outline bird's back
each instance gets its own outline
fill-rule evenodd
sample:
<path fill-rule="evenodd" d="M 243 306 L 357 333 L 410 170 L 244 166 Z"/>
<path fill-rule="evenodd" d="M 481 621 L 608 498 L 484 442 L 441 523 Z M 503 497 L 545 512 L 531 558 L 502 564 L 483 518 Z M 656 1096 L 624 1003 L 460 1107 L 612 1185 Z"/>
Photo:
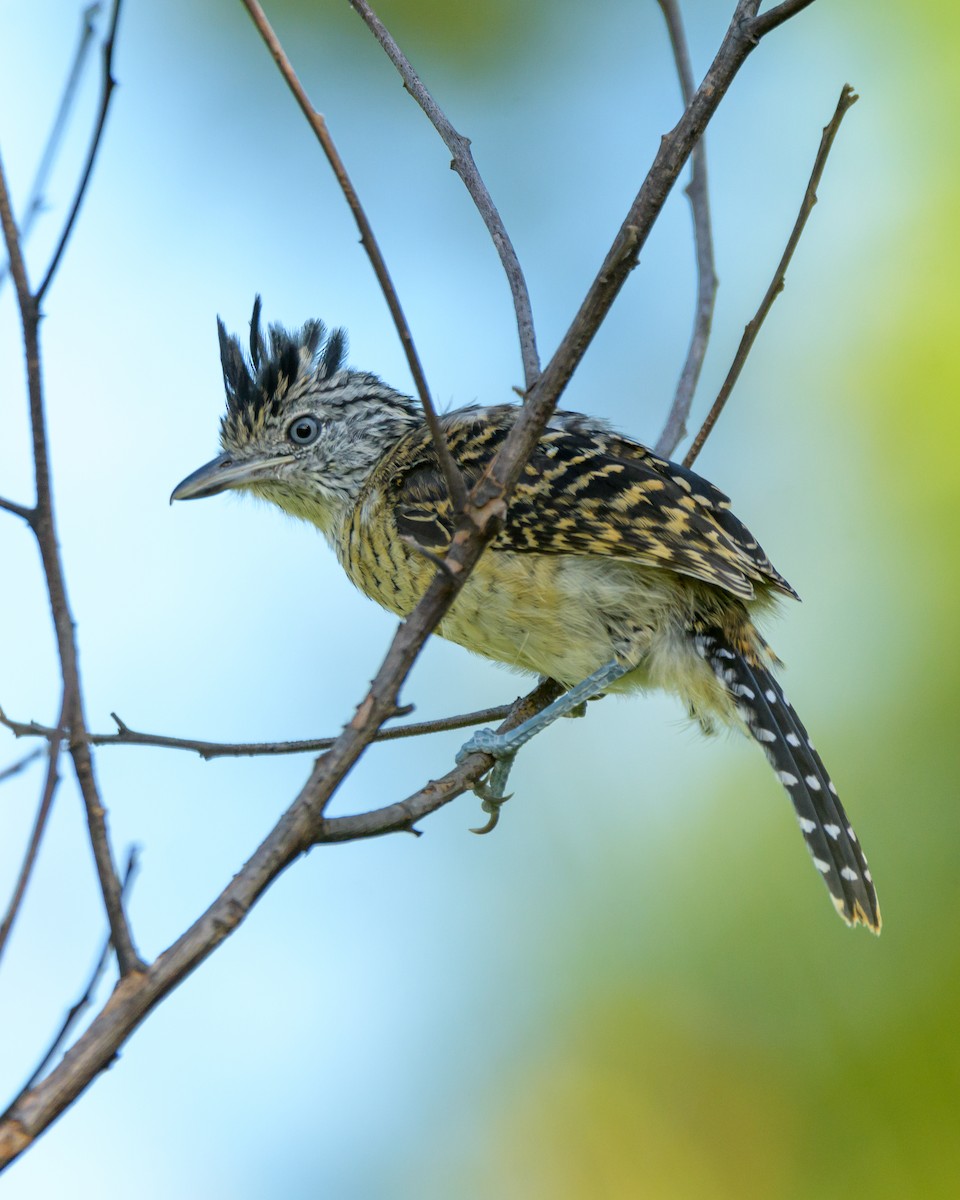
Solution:
<path fill-rule="evenodd" d="M 747 601 L 760 589 L 797 594 L 772 565 L 755 538 L 733 514 L 727 496 L 692 471 L 658 456 L 642 445 L 608 429 L 605 424 L 575 413 L 556 412 L 523 472 L 509 504 L 504 527 L 491 546 L 492 552 L 619 559 L 697 579 Z M 453 532 L 452 510 L 426 425 L 421 425 L 405 435 L 372 475 L 346 528 L 341 558 L 357 585 L 396 612 L 409 611 L 433 570 L 427 558 L 414 550 L 414 544 L 436 555 L 445 552 Z M 461 408 L 442 419 L 451 452 L 469 487 L 479 479 L 512 428 L 519 410 L 513 405 Z M 396 581 L 378 580 L 378 573 L 395 571 L 411 577 Z M 393 546 L 401 537 L 408 541 L 400 557 Z"/>

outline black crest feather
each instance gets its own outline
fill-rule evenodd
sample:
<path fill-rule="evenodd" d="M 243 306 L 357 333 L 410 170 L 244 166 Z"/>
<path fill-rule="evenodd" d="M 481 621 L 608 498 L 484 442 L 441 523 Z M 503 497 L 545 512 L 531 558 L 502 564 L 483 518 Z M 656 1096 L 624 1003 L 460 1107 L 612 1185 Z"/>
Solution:
<path fill-rule="evenodd" d="M 328 378 L 342 368 L 346 352 L 346 335 L 343 329 L 332 330 L 328 337 L 324 323 L 319 320 L 308 321 L 299 330 L 288 331 L 279 325 L 271 325 L 265 335 L 261 325 L 262 302 L 259 294 L 255 299 L 250 325 L 249 358 L 244 355 L 239 338 L 228 333 L 222 320 L 217 318 L 221 360 L 229 416 L 252 424 L 268 406 L 277 406 L 291 386 L 307 374 L 320 379 Z"/>

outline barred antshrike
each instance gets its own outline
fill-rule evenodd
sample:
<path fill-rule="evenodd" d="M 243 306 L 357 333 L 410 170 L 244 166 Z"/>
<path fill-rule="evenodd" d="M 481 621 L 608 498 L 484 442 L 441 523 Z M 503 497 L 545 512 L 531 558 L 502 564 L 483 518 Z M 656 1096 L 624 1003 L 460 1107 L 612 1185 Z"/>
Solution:
<path fill-rule="evenodd" d="M 659 687 L 679 695 L 706 732 L 717 722 L 740 729 L 758 741 L 790 798 L 810 853 L 842 919 L 880 931 L 880 912 L 868 864 L 822 761 L 771 670 L 779 662 L 757 630 L 752 616 L 771 607 L 777 594 L 796 596 L 718 489 L 687 468 L 665 460 L 593 418 L 570 412 L 554 413 L 509 502 L 503 530 L 489 546 L 436 630 L 441 636 L 512 667 L 555 679 L 569 690 L 552 705 L 508 735 L 478 732 L 460 753 L 483 750 L 500 759 L 485 796 L 496 804 L 517 748 L 552 720 L 605 692 Z M 452 536 L 454 515 L 423 413 L 415 403 L 371 374 L 344 368 L 345 334 L 312 320 L 293 333 L 274 325 L 264 337 L 258 297 L 251 324 L 249 358 L 219 322 L 220 348 L 228 407 L 219 431 L 223 453 L 178 484 L 171 499 L 203 498 L 231 488 L 247 489 L 321 528 L 353 583 L 388 610 L 405 617 L 416 606 Z M 515 405 L 454 410 L 440 419 L 451 455 L 469 487 L 479 478 L 517 419 Z"/>

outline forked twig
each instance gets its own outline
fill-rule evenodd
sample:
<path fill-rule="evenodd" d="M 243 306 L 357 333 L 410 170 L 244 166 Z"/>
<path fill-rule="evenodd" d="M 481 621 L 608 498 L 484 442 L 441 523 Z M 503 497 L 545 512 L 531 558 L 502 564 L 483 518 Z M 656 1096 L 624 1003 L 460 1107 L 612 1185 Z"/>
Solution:
<path fill-rule="evenodd" d="M 116 84 L 112 71 L 112 60 L 121 5 L 121 0 L 114 0 L 108 31 L 103 46 L 103 66 L 100 104 L 94 130 L 79 184 L 57 245 L 45 275 L 34 297 L 38 309 L 52 281 L 70 236 L 87 188 L 97 156 L 109 109 L 111 97 Z"/>
<path fill-rule="evenodd" d="M 434 126 L 453 157 L 451 165 L 463 182 L 489 232 L 502 264 L 512 294 L 525 379 L 525 390 L 529 390 L 539 375 L 540 365 L 530 299 L 525 279 L 515 250 L 496 207 L 474 161 L 469 140 L 454 128 L 378 16 L 365 0 L 349 0 L 352 6 L 374 35 L 399 73 L 407 90 Z"/>
<path fill-rule="evenodd" d="M 618 232 L 574 318 L 533 389 L 526 394 L 522 411 L 511 433 L 489 472 L 491 490 L 512 488 L 520 469 L 516 460 L 528 453 L 634 267 L 651 229 L 686 162 L 744 62 L 758 44 L 765 30 L 756 25 L 760 0 L 739 0 L 714 60 L 674 129 L 662 138 L 656 156 Z"/>
<path fill-rule="evenodd" d="M 783 2 L 764 13 L 754 17 L 751 23 L 751 35 L 758 40 L 765 35 L 812 4 L 814 0 L 783 0 Z"/>
<path fill-rule="evenodd" d="M 387 303 L 407 359 L 441 467 L 449 496 L 456 512 L 463 511 L 466 496 L 466 489 L 461 475 L 450 453 L 445 435 L 436 412 L 414 342 L 396 291 L 371 226 L 322 115 L 314 108 L 268 20 L 258 0 L 242 0 L 244 5 L 321 146 L 334 173 L 360 232 L 362 244 L 368 256 Z"/>
<path fill-rule="evenodd" d="M 8 512 L 24 520 L 29 524 L 32 520 L 33 515 L 32 510 L 26 507 L 2 497 L 0 497 L 0 510 Z"/>
<path fill-rule="evenodd" d="M 75 100 L 86 59 L 95 31 L 94 18 L 102 6 L 98 3 L 92 3 L 82 12 L 80 35 L 58 109 L 51 127 L 24 210 L 20 226 L 21 241 L 26 243 L 37 217 L 44 207 L 44 190 Z M 5 280 L 8 272 L 8 264 L 4 263 L 0 268 L 0 287 Z"/>
<path fill-rule="evenodd" d="M 697 269 L 697 296 L 692 334 L 686 358 L 677 386 L 673 402 L 662 432 L 656 444 L 656 453 L 670 458 L 686 431 L 686 424 L 708 346 L 717 291 L 708 190 L 705 139 L 701 138 L 692 151 L 690 182 L 685 190 L 691 204 Z M 689 105 L 694 94 L 695 86 L 689 51 L 677 0 L 658 0 L 668 29 L 684 105 Z"/>
<path fill-rule="evenodd" d="M 106 810 L 96 786 L 90 748 L 83 739 L 86 731 L 79 671 L 75 625 L 68 599 L 53 507 L 39 343 L 40 299 L 51 281 L 74 224 L 100 142 L 113 85 L 111 70 L 113 42 L 120 10 L 120 0 L 115 0 L 110 30 L 103 50 L 104 78 L 101 109 L 93 141 L 62 236 L 39 291 L 31 291 L 4 170 L 0 162 L 0 219 L 21 319 L 25 358 L 37 501 L 28 518 L 38 544 L 50 602 L 63 682 L 63 697 L 59 724 L 71 731 L 70 751 L 85 807 L 88 830 L 104 902 L 122 976 L 143 968 L 123 909 L 120 886 L 107 829 Z"/>
<path fill-rule="evenodd" d="M 683 461 L 683 465 L 688 467 L 693 464 L 720 415 L 737 381 L 765 319 L 775 300 L 785 286 L 786 272 L 810 214 L 817 201 L 817 191 L 833 143 L 845 114 L 859 97 L 847 83 L 842 90 L 833 116 L 823 131 L 813 170 L 806 188 L 797 219 L 775 273 L 755 315 L 747 325 L 728 373 L 712 406 Z"/>

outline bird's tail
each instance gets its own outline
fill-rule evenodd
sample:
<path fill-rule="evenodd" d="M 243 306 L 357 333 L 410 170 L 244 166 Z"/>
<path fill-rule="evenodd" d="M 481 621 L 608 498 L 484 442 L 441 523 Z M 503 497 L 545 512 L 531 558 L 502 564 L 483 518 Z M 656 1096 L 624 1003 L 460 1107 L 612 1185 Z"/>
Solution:
<path fill-rule="evenodd" d="M 881 919 L 876 892 L 864 853 L 841 804 L 834 785 L 807 732 L 774 676 L 755 656 L 733 649 L 718 629 L 698 631 L 695 637 L 697 648 L 735 704 L 737 715 L 763 750 L 791 800 L 809 852 L 830 893 L 838 913 L 850 926 L 861 922 L 876 933 L 880 933 Z"/>

